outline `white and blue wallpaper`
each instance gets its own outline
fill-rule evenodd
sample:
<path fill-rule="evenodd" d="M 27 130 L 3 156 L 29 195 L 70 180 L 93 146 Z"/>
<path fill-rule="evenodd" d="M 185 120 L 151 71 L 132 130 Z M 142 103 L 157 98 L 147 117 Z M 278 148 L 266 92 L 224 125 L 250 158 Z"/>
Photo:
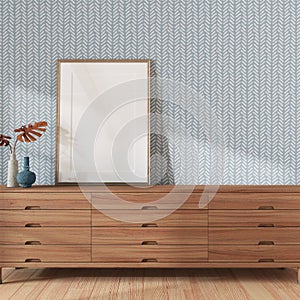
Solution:
<path fill-rule="evenodd" d="M 56 122 L 56 59 L 151 59 L 151 75 L 158 79 L 158 83 L 152 82 L 151 111 L 154 115 L 151 121 L 151 182 L 186 184 L 203 184 L 211 182 L 226 184 L 300 184 L 300 6 L 297 0 L 236 1 L 164 0 L 43 0 L 1 0 L 1 80 L 0 133 L 11 133 L 13 128 L 31 121 L 46 120 L 50 123 L 47 133 L 37 142 L 31 145 L 18 147 L 18 159 L 26 154 L 30 155 L 32 168 L 37 174 L 39 184 L 53 184 L 55 176 Z M 8 155 L 7 149 L 0 149 L 0 181 L 5 184 Z"/>

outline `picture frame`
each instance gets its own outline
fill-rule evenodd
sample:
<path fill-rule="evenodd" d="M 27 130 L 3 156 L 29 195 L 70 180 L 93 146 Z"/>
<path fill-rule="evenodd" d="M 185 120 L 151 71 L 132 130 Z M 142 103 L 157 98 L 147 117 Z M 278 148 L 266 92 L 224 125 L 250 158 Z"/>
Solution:
<path fill-rule="evenodd" d="M 150 175 L 150 64 L 150 60 L 57 60 L 57 136 L 56 159 L 56 184 L 100 184 L 148 184 Z"/>

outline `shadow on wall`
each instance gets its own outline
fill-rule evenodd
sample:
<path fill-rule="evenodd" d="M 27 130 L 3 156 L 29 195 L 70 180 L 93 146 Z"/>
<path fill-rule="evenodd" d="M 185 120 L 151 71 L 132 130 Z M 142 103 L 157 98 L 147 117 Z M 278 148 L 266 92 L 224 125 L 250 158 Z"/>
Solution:
<path fill-rule="evenodd" d="M 174 176 L 174 172 L 171 160 L 170 153 L 169 143 L 168 138 L 161 134 L 151 133 L 150 136 L 150 162 L 151 160 L 150 167 L 150 180 L 151 184 L 165 185 L 166 184 L 174 185 L 175 183 Z"/>
<path fill-rule="evenodd" d="M 174 102 L 161 100 L 161 98 L 151 98 L 150 117 L 150 167 L 150 180 L 151 184 L 188 184 L 209 183 L 208 179 L 210 175 L 210 167 L 207 163 L 210 154 L 209 147 L 211 147 L 210 143 L 203 126 L 200 121 L 201 117 L 195 114 L 190 113 L 188 109 L 179 104 L 181 101 Z"/>

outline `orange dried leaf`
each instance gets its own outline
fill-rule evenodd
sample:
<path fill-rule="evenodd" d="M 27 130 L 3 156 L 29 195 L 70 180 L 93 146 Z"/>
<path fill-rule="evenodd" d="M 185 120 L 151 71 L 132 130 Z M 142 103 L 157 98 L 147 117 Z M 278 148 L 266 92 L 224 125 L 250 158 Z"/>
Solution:
<path fill-rule="evenodd" d="M 36 138 L 33 136 L 41 137 L 42 135 L 43 134 L 39 132 L 45 132 L 46 130 L 45 126 L 46 128 L 48 125 L 48 123 L 44 121 L 40 121 L 42 122 L 35 122 L 32 126 L 31 122 L 26 128 L 26 125 L 21 126 L 21 127 L 14 130 L 16 132 L 20 132 L 20 133 L 17 137 L 18 141 L 23 142 L 32 142 L 36 141 Z"/>
<path fill-rule="evenodd" d="M 4 134 L 0 134 L 0 146 L 7 146 L 11 143 L 10 142 L 9 140 L 11 139 L 11 137 L 3 135 Z"/>

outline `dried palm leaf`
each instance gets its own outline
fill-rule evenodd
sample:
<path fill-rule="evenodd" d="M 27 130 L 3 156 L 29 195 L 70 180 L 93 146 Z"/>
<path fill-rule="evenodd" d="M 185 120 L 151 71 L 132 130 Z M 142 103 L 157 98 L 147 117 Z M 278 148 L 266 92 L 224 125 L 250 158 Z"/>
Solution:
<path fill-rule="evenodd" d="M 0 134 L 0 146 L 9 146 L 11 137 L 3 135 L 4 134 Z"/>
<path fill-rule="evenodd" d="M 40 121 L 42 122 L 35 122 L 32 126 L 31 122 L 26 128 L 26 124 L 21 127 L 14 130 L 16 132 L 20 132 L 22 133 L 17 136 L 17 140 L 21 142 L 32 142 L 36 141 L 36 137 L 34 136 L 41 137 L 42 135 L 43 134 L 39 132 L 45 132 L 46 130 L 45 126 L 46 128 L 48 125 L 48 123 L 44 121 Z"/>

